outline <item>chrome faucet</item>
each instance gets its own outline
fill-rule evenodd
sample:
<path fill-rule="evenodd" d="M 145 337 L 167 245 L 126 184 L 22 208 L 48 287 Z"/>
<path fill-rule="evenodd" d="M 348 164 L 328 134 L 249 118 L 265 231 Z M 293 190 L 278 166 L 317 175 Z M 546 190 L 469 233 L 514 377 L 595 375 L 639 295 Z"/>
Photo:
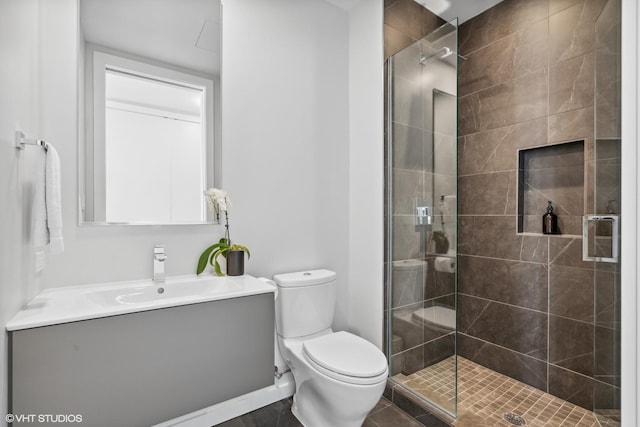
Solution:
<path fill-rule="evenodd" d="M 164 262 L 166 261 L 167 257 L 165 253 L 165 249 L 164 245 L 154 245 L 153 277 L 153 282 L 163 284 L 165 281 L 165 271 Z"/>

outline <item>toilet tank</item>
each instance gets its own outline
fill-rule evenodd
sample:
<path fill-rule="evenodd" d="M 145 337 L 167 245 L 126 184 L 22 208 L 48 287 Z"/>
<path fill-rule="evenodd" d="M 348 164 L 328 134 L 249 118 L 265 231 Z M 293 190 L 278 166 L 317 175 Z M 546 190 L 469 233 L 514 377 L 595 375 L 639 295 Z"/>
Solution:
<path fill-rule="evenodd" d="M 419 259 L 403 260 L 393 261 L 392 266 L 392 308 L 419 303 L 426 299 L 425 292 L 425 285 L 427 277 L 427 271 L 428 265 L 426 261 Z"/>
<path fill-rule="evenodd" d="M 275 275 L 274 279 L 278 288 L 276 299 L 276 326 L 278 334 L 284 338 L 291 338 L 302 337 L 320 332 L 331 327 L 335 310 L 336 288 L 336 273 L 329 270 L 322 269 Z"/>

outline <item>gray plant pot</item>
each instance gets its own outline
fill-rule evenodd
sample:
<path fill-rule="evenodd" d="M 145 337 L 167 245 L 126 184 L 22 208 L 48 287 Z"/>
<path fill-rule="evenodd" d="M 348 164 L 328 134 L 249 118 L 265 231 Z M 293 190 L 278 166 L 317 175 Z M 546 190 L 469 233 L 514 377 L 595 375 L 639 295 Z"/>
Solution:
<path fill-rule="evenodd" d="M 225 255 L 227 262 L 227 276 L 238 276 L 244 274 L 244 264 L 245 252 L 241 250 L 235 250 L 233 251 L 228 251 Z"/>

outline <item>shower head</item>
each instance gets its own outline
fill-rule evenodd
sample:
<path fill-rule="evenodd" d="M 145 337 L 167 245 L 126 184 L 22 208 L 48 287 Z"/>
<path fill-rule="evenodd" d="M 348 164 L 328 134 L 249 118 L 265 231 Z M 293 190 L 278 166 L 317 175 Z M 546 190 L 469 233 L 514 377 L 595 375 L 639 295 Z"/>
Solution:
<path fill-rule="evenodd" d="M 443 47 L 442 51 L 443 50 L 444 51 L 440 57 L 440 59 L 442 59 L 446 58 L 450 56 L 455 52 L 451 50 L 451 49 L 447 47 Z"/>

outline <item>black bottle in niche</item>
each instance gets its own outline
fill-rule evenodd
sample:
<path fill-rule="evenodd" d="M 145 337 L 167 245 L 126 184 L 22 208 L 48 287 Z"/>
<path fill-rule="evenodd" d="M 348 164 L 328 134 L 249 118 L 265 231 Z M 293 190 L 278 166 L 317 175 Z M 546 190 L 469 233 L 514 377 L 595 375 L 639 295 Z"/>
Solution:
<path fill-rule="evenodd" d="M 543 234 L 557 234 L 557 215 L 553 213 L 553 209 L 552 202 L 548 200 L 547 212 L 543 215 L 542 220 L 542 228 Z"/>

